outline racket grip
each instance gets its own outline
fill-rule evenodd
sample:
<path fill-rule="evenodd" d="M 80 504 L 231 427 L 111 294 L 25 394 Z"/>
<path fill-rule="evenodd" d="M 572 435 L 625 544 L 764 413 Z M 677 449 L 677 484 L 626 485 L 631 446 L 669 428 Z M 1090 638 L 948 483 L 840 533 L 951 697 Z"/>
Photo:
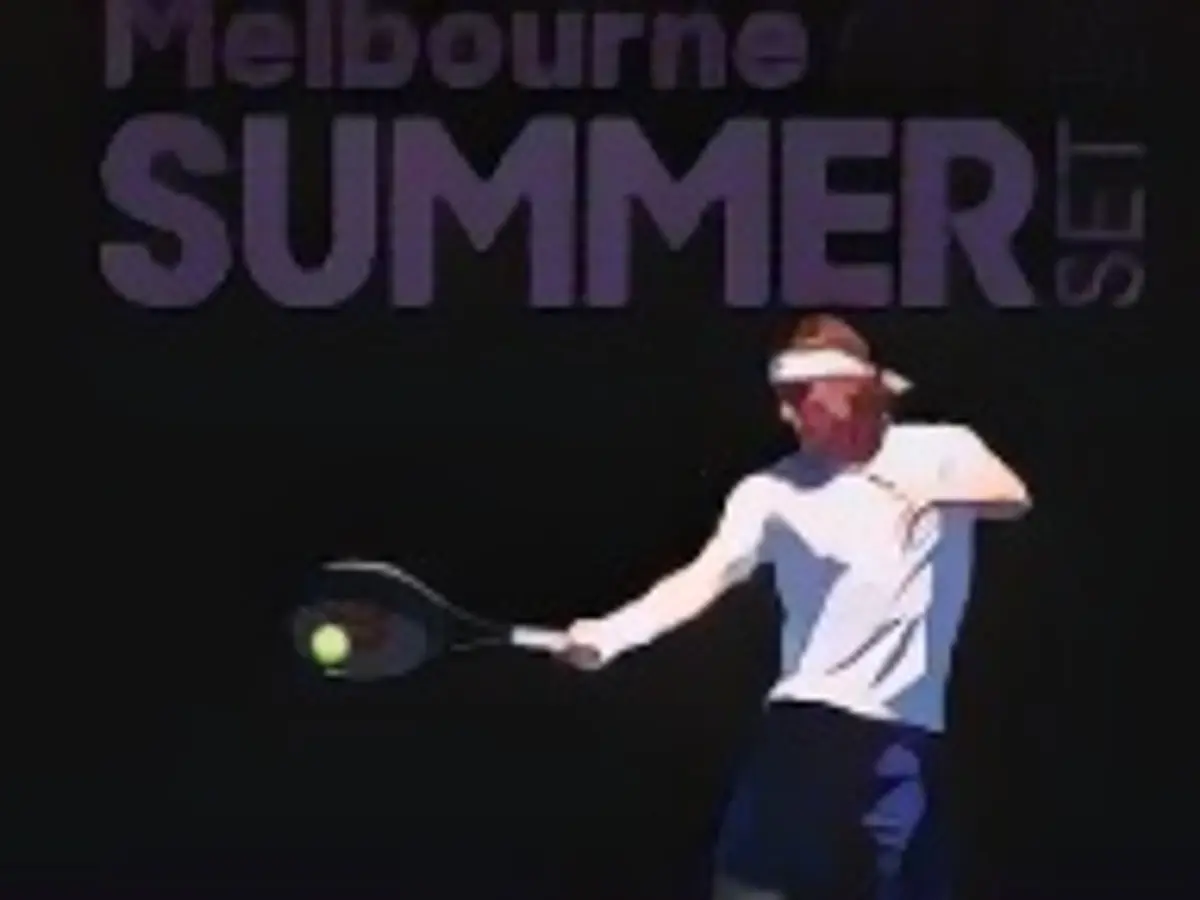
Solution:
<path fill-rule="evenodd" d="M 569 646 L 570 642 L 566 634 L 562 631 L 540 628 L 519 626 L 512 629 L 509 636 L 510 641 L 514 646 L 534 650 L 541 650 L 553 653 L 561 652 Z"/>

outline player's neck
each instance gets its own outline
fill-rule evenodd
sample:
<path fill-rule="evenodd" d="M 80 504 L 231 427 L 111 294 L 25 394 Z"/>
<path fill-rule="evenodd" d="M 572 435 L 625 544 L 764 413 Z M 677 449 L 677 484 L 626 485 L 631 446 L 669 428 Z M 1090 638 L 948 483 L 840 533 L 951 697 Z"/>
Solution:
<path fill-rule="evenodd" d="M 829 474 L 847 473 L 861 471 L 869 466 L 880 454 L 891 423 L 889 419 L 883 421 L 876 439 L 869 451 L 860 456 L 848 457 L 835 453 L 824 452 L 818 447 L 801 447 L 801 451 L 818 467 Z"/>

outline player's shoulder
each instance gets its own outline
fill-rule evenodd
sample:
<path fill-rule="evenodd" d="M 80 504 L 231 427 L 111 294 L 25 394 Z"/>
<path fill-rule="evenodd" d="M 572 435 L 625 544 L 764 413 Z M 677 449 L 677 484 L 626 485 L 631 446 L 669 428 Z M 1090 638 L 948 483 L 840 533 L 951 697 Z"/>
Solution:
<path fill-rule="evenodd" d="M 885 450 L 893 448 L 918 450 L 934 448 L 976 438 L 971 427 L 962 424 L 942 421 L 936 422 L 906 421 L 894 424 L 889 428 L 884 446 Z"/>
<path fill-rule="evenodd" d="M 940 465 L 959 457 L 980 440 L 969 426 L 951 422 L 917 422 L 897 423 L 890 427 L 883 446 L 875 464 L 876 468 L 883 470 L 924 470 L 930 465 Z"/>
<path fill-rule="evenodd" d="M 793 495 L 796 489 L 816 485 L 828 476 L 818 462 L 812 459 L 799 449 L 784 455 L 743 477 L 734 488 L 734 492 L 742 496 L 756 498 L 759 502 L 769 506 L 781 502 Z"/>
<path fill-rule="evenodd" d="M 799 453 L 789 453 L 745 475 L 736 482 L 730 492 L 730 498 L 751 498 L 762 501 L 768 501 L 792 482 L 794 468 L 798 463 Z"/>

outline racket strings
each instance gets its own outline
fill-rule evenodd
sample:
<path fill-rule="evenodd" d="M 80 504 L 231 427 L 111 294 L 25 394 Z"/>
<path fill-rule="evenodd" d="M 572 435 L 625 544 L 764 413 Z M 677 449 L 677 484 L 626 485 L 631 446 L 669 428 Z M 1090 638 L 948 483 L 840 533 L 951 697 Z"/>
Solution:
<path fill-rule="evenodd" d="M 406 674 L 438 658 L 486 648 L 496 648 L 512 645 L 512 629 L 492 620 L 459 608 L 411 573 L 387 561 L 343 560 L 323 564 L 312 588 L 312 602 L 293 613 L 292 628 L 295 647 L 310 663 L 316 663 L 327 676 L 350 681 L 372 681 Z M 364 646 L 352 641 L 348 657 L 333 665 L 323 665 L 310 649 L 314 629 L 329 623 L 347 626 L 336 614 L 339 600 L 348 601 L 352 597 L 360 598 L 358 602 L 377 605 L 385 614 L 383 647 Z"/>

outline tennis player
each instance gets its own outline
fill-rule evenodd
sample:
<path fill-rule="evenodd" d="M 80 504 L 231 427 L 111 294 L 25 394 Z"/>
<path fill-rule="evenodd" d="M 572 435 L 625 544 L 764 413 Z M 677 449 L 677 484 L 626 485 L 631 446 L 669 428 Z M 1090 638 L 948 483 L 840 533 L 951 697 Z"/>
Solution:
<path fill-rule="evenodd" d="M 975 522 L 1019 517 L 1031 504 L 1023 481 L 968 427 L 949 424 L 893 424 L 892 401 L 911 386 L 900 374 L 875 366 L 864 339 L 841 319 L 821 315 L 804 318 L 768 369 L 781 417 L 795 432 L 800 449 L 735 485 L 712 538 L 692 562 L 658 582 L 644 596 L 600 619 L 578 621 L 567 631 L 573 643 L 568 659 L 583 667 L 603 665 L 696 617 L 760 565 L 770 565 L 785 614 L 780 677 L 769 694 L 759 734 L 740 770 L 717 843 L 715 897 L 721 900 L 871 897 L 892 900 L 942 900 L 948 893 L 948 858 L 933 791 L 953 644 L 969 596 Z"/>

